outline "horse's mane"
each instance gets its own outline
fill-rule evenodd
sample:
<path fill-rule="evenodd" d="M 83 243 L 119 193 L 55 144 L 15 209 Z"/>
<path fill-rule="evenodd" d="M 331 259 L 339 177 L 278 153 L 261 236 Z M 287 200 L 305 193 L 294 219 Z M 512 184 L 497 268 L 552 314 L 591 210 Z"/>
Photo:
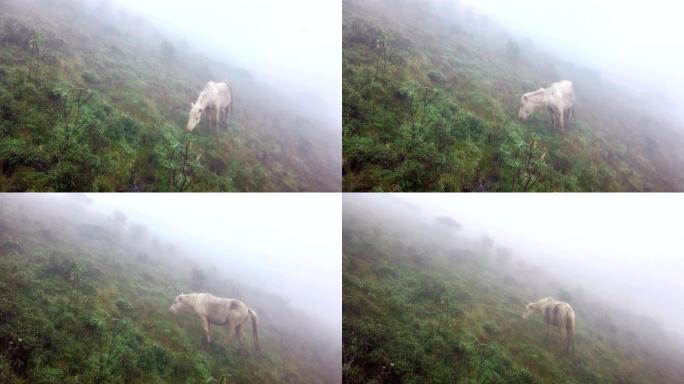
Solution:
<path fill-rule="evenodd" d="M 543 95 L 546 91 L 546 89 L 542 88 L 540 88 L 540 89 L 526 93 L 524 96 L 531 97 L 537 97 Z"/>
<path fill-rule="evenodd" d="M 183 296 L 187 297 L 191 299 L 193 307 L 194 306 L 196 306 L 198 297 L 198 294 L 196 293 L 192 293 L 190 294 L 184 294 Z"/>

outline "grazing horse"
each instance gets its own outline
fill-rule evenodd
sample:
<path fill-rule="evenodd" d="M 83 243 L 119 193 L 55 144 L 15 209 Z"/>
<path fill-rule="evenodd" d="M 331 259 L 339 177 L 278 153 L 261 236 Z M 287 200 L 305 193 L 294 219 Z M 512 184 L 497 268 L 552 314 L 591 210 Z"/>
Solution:
<path fill-rule="evenodd" d="M 210 127 L 213 126 L 218 130 L 219 126 L 227 126 L 228 120 L 228 115 L 233 111 L 233 95 L 232 88 L 228 82 L 217 83 L 209 81 L 206 85 L 198 97 L 195 103 L 191 103 L 191 108 L 187 125 L 186 130 L 190 132 L 199 124 L 202 114 L 206 113 L 209 120 Z"/>
<path fill-rule="evenodd" d="M 557 126 L 561 129 L 563 129 L 570 116 L 574 114 L 575 95 L 573 85 L 570 81 L 564 80 L 553 84 L 548 88 L 542 88 L 538 90 L 524 94 L 521 99 L 518 116 L 520 120 L 525 121 L 533 111 L 539 107 L 545 106 L 551 115 L 552 123 L 552 129 Z"/>
<path fill-rule="evenodd" d="M 536 312 L 543 314 L 546 327 L 546 333 L 548 338 L 550 326 L 557 326 L 559 330 L 559 334 L 561 342 L 563 341 L 563 330 L 565 330 L 566 336 L 566 341 L 565 352 L 569 353 L 571 346 L 574 351 L 575 314 L 570 304 L 556 300 L 550 297 L 547 297 L 538 301 L 527 304 L 526 309 L 522 316 L 524 319 L 528 319 L 530 315 Z"/>
<path fill-rule="evenodd" d="M 180 310 L 186 308 L 191 308 L 201 319 L 207 342 L 211 343 L 212 339 L 210 329 L 210 324 L 219 325 L 226 325 L 228 334 L 224 344 L 232 338 L 233 334 L 237 334 L 240 348 L 241 350 L 243 345 L 242 334 L 243 327 L 249 317 L 251 319 L 254 341 L 255 350 L 259 350 L 258 327 L 258 320 L 256 312 L 252 309 L 248 307 L 240 300 L 217 297 L 207 293 L 178 294 L 169 310 L 175 314 Z"/>

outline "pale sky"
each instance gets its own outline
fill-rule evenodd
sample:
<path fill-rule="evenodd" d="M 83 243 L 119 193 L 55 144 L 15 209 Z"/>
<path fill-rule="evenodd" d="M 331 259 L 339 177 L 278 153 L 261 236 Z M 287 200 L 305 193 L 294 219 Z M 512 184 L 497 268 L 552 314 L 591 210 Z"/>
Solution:
<path fill-rule="evenodd" d="M 130 221 L 146 225 L 150 232 L 180 247 L 199 260 L 209 258 L 216 260 L 217 267 L 227 269 L 242 283 L 282 297 L 293 307 L 305 311 L 341 333 L 341 196 L 337 194 L 316 193 L 210 194 L 199 193 L 187 194 L 113 194 L 98 193 L 87 195 L 94 203 L 91 207 L 105 212 L 122 211 Z"/>
<path fill-rule="evenodd" d="M 575 282 L 568 287 L 582 286 L 593 298 L 619 299 L 626 309 L 649 316 L 662 322 L 669 330 L 683 334 L 684 324 L 684 240 L 681 233 L 684 226 L 684 195 L 680 194 L 554 194 L 398 194 L 394 196 L 422 207 L 418 214 L 431 223 L 436 216 L 450 216 L 463 225 L 464 232 L 477 236 L 488 234 L 493 237 L 498 245 L 512 247 L 516 254 L 559 275 L 566 274 L 567 280 Z"/>
<path fill-rule="evenodd" d="M 341 0 L 232 0 L 228 1 L 206 0 L 115 0 L 116 2 L 183 37 L 189 45 L 199 48 L 212 47 L 215 51 L 207 53 L 242 67 L 263 79 L 276 81 L 287 85 L 293 94 L 309 94 L 321 104 L 327 117 L 341 120 Z"/>
<path fill-rule="evenodd" d="M 684 6 L 679 1 L 663 0 L 600 0 L 563 0 L 459 0 L 460 2 L 488 15 L 508 29 L 528 37 L 553 53 L 569 61 L 595 67 L 608 77 L 615 76 L 629 79 L 639 86 L 651 85 L 665 92 L 684 108 L 684 99 L 681 90 L 684 86 L 684 24 L 681 19 L 684 12 Z"/>

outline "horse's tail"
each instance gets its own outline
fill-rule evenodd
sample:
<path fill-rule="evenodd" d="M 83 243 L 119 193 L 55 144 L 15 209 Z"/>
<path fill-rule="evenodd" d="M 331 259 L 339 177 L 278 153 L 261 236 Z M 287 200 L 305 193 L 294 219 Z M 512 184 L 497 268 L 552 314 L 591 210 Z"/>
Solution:
<path fill-rule="evenodd" d="M 258 350 L 260 349 L 259 343 L 258 328 L 258 318 L 256 313 L 252 308 L 248 309 L 248 313 L 251 319 L 253 331 L 253 335 L 255 344 L 255 349 Z"/>
<path fill-rule="evenodd" d="M 226 81 L 226 83 L 228 86 L 228 87 L 230 94 L 230 98 L 229 113 L 231 113 L 231 115 L 233 111 L 234 99 L 234 94 L 233 90 L 232 85 L 230 82 Z"/>
<path fill-rule="evenodd" d="M 567 316 L 566 321 L 566 333 L 567 337 L 566 352 L 570 352 L 571 345 L 574 352 L 575 344 L 574 338 L 575 334 L 575 315 L 574 311 L 571 307 L 565 316 Z"/>

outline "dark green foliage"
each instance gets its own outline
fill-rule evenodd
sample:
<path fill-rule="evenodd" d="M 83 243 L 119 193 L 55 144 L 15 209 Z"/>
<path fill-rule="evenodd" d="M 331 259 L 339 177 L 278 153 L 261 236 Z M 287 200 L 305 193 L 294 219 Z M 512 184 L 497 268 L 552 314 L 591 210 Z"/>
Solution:
<path fill-rule="evenodd" d="M 494 335 L 500 332 L 500 329 L 495 323 L 487 322 L 482 325 L 482 328 L 487 334 Z"/>
<path fill-rule="evenodd" d="M 640 191 L 684 189 L 684 159 L 679 155 L 684 139 L 670 123 L 652 120 L 658 113 L 630 107 L 641 104 L 590 71 L 527 49 L 490 24 L 485 28 L 462 12 L 436 13 L 428 2 L 413 0 L 398 2 L 387 0 L 379 1 L 345 0 L 343 8 L 343 190 L 349 191 Z M 527 122 L 517 122 L 517 109 L 522 94 L 562 79 L 571 79 L 575 85 L 578 101 L 576 117 L 564 131 L 552 130 L 545 111 L 534 114 Z M 652 123 L 648 127 L 637 122 L 645 120 Z M 654 142 L 661 152 L 652 151 Z"/>

